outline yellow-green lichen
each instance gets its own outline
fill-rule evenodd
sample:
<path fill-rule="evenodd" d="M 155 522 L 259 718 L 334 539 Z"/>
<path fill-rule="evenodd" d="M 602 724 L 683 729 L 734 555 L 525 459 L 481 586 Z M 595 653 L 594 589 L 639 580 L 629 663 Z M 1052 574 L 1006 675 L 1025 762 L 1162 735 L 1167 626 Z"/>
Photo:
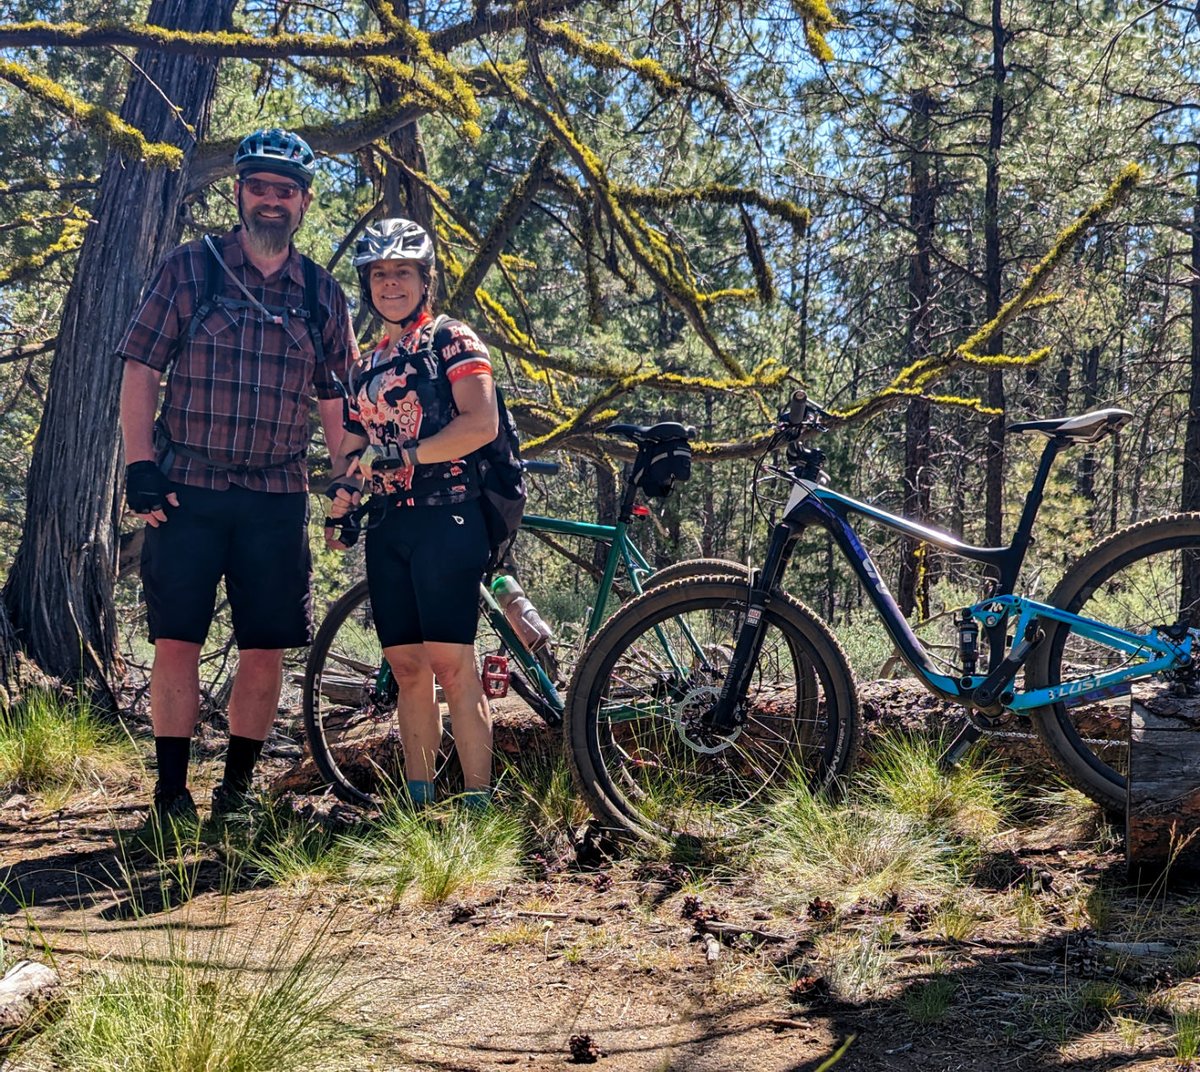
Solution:
<path fill-rule="evenodd" d="M 70 93 L 57 83 L 8 60 L 0 59 L 0 77 L 30 96 L 43 102 L 96 133 L 115 149 L 131 159 L 142 161 L 152 167 L 164 167 L 174 170 L 182 164 L 184 155 L 182 150 L 170 144 L 150 141 L 136 128 L 122 120 L 116 113 L 97 105 L 89 104 Z"/>

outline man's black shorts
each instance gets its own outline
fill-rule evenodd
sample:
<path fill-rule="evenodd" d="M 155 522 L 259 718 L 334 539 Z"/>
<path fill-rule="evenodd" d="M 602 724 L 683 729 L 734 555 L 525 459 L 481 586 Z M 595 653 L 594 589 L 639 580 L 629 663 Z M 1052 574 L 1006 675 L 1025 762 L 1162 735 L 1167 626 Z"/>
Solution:
<path fill-rule="evenodd" d="M 235 487 L 222 491 L 173 484 L 180 506 L 167 509 L 168 522 L 146 529 L 141 565 L 151 641 L 167 639 L 204 643 L 213 615 L 218 582 L 223 575 L 238 649 L 278 649 L 307 645 L 311 640 L 311 558 L 307 528 L 308 498 L 306 493 L 270 493 Z"/>
<path fill-rule="evenodd" d="M 485 521 L 477 499 L 462 504 L 389 508 L 379 526 L 368 531 L 366 541 L 366 566 L 373 614 L 380 643 L 383 648 L 427 641 L 466 644 L 474 643 L 478 618 L 479 586 L 490 553 Z"/>

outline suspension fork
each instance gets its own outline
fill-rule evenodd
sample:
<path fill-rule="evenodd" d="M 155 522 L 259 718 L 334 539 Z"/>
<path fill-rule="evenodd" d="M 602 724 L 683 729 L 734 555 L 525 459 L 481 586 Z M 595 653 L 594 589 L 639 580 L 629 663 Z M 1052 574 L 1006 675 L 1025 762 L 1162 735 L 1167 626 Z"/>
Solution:
<path fill-rule="evenodd" d="M 752 672 L 762 648 L 765 636 L 763 613 L 771 598 L 771 594 L 781 579 L 797 540 L 801 526 L 783 521 L 773 528 L 764 566 L 753 574 L 746 617 L 739 630 L 731 663 L 720 695 L 710 714 L 709 723 L 712 730 L 721 735 L 728 735 L 741 720 L 740 704 L 745 695 Z"/>

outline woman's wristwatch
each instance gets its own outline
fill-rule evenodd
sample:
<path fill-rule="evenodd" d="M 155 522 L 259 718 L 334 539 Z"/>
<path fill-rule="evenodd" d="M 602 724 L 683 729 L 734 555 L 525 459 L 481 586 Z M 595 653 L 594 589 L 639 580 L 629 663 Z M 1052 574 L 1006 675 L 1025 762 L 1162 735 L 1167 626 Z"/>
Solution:
<path fill-rule="evenodd" d="M 418 444 L 413 444 L 402 448 L 404 457 L 408 465 L 414 468 L 419 464 L 417 458 L 417 450 Z"/>

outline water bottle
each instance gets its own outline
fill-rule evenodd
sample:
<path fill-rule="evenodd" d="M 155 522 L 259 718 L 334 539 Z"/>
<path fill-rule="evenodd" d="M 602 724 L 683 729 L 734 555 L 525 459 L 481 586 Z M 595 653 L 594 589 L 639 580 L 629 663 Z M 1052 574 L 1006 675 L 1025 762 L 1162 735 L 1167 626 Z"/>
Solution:
<path fill-rule="evenodd" d="M 508 575 L 501 575 L 496 577 L 491 586 L 491 593 L 504 613 L 511 627 L 524 644 L 532 651 L 537 651 L 552 639 L 552 631 L 541 618 L 516 579 Z"/>

